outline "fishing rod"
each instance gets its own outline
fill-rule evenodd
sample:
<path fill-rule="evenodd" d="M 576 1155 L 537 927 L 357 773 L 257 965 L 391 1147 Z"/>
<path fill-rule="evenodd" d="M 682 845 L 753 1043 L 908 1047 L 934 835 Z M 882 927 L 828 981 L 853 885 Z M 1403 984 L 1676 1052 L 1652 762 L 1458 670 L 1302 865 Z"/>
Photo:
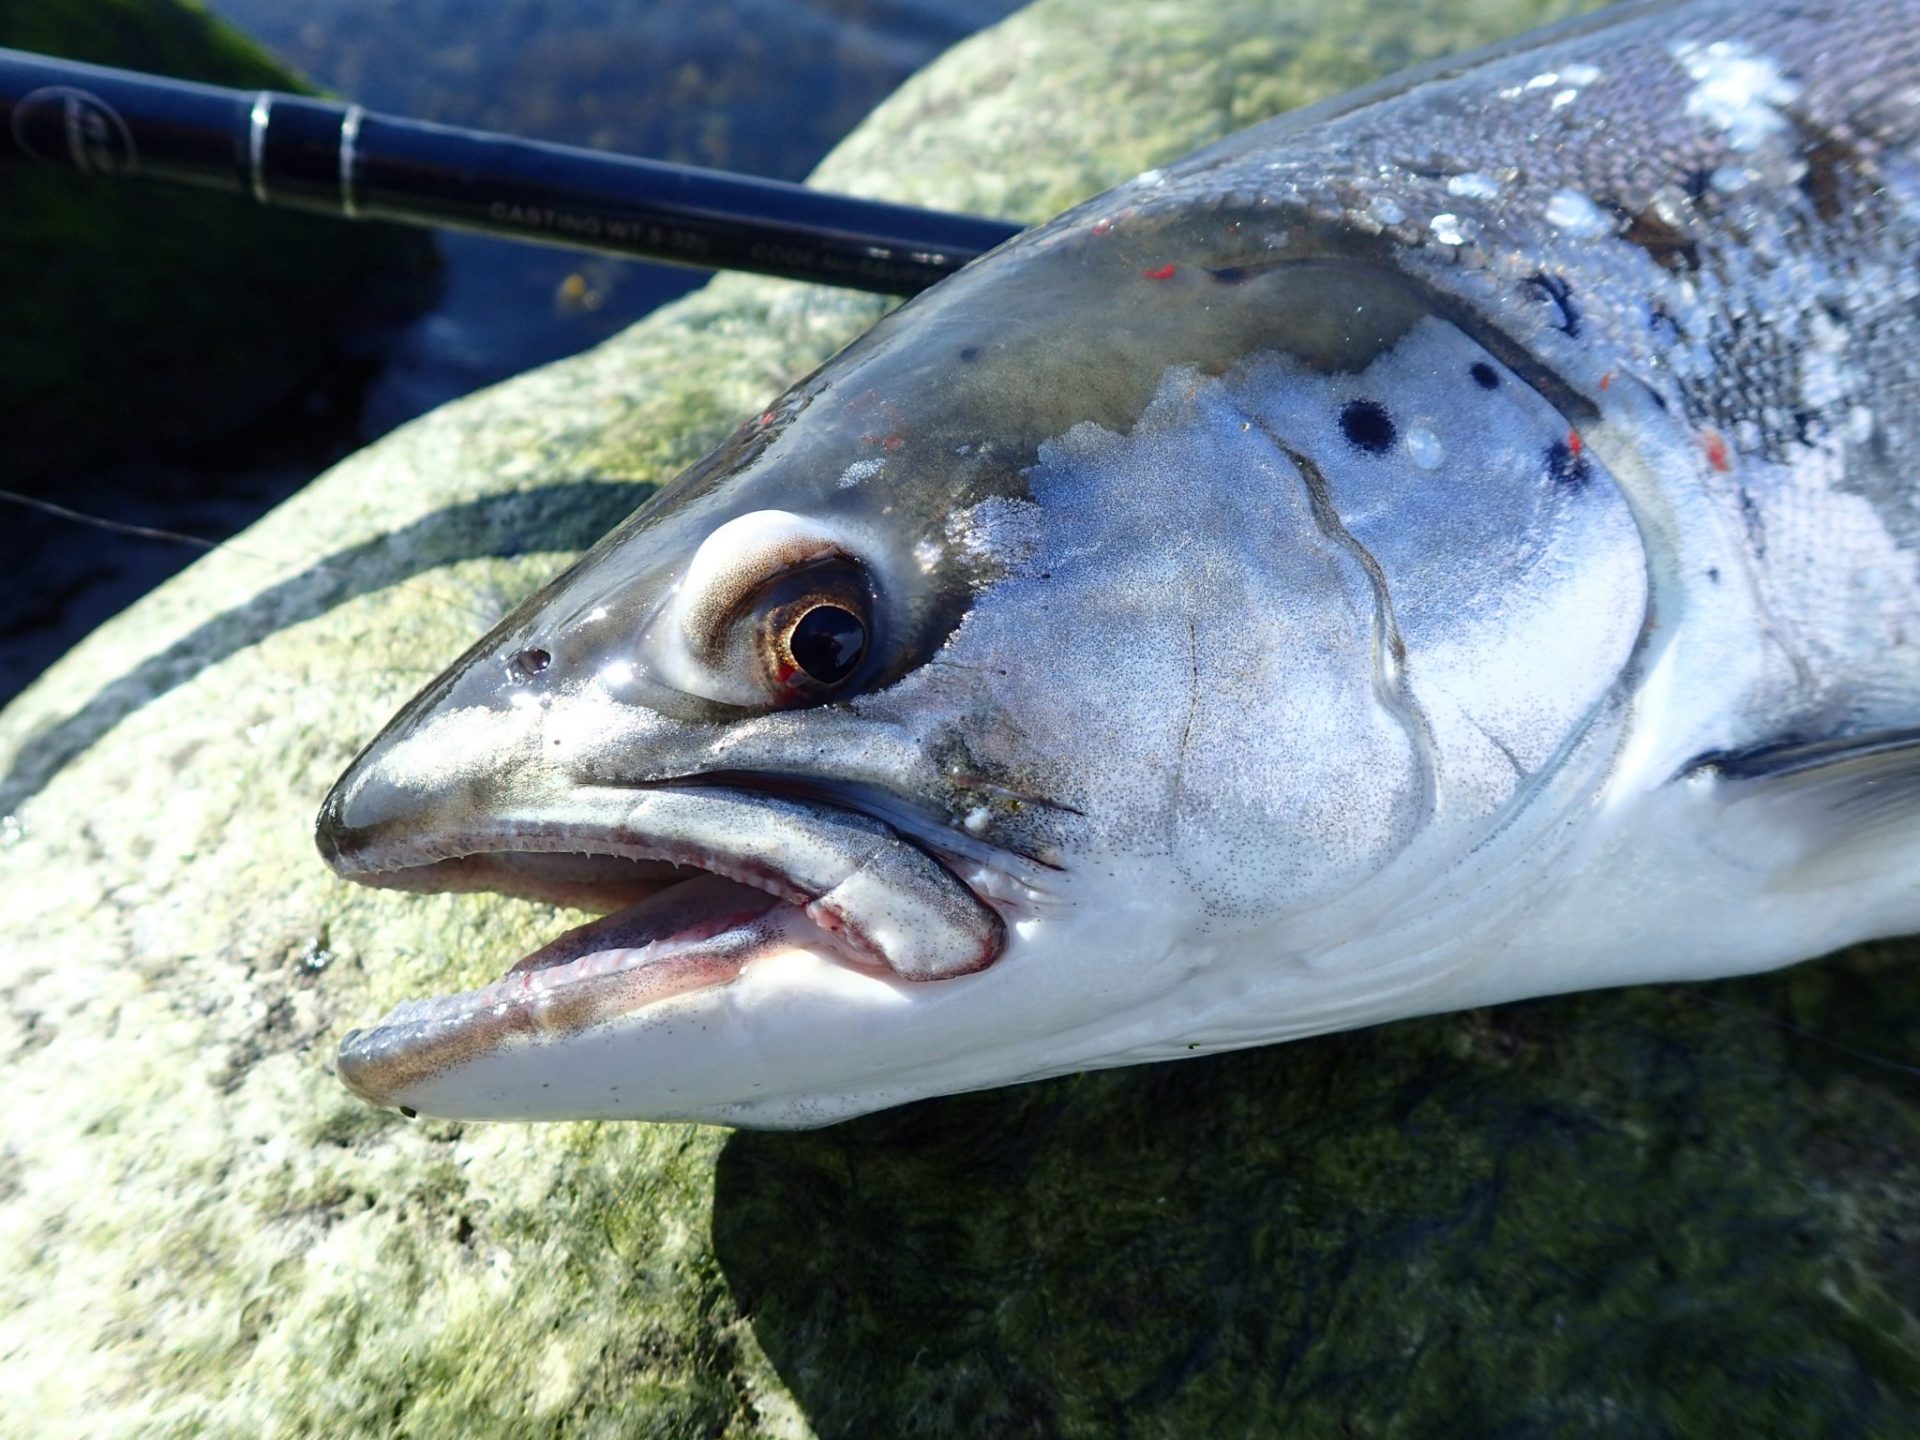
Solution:
<path fill-rule="evenodd" d="M 915 294 L 1020 231 L 1010 222 L 859 199 L 786 183 L 383 115 L 353 104 L 277 92 L 222 88 L 0 48 L 0 158 L 46 162 L 93 176 L 140 177 L 212 188 L 261 202 L 345 218 L 462 229 L 530 242 L 609 252 L 709 270 L 741 270 L 886 294 Z"/>

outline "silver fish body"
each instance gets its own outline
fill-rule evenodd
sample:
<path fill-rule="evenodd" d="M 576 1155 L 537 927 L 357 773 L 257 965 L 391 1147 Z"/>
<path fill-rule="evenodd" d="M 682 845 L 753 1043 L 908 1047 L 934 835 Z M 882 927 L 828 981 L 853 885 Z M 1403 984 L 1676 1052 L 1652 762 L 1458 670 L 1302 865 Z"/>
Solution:
<path fill-rule="evenodd" d="M 1625 6 L 1254 128 L 1035 229 L 894 313 L 659 496 L 477 645 L 387 727 L 327 798 L 319 843 L 340 873 L 378 885 L 501 888 L 613 910 L 469 994 L 412 1003 L 342 1045 L 341 1075 L 373 1101 L 477 1118 L 648 1117 L 802 1126 L 947 1091 L 1231 1048 L 1558 990 L 1756 971 L 1919 925 L 1920 499 L 1910 460 L 1920 432 L 1920 3 Z"/>

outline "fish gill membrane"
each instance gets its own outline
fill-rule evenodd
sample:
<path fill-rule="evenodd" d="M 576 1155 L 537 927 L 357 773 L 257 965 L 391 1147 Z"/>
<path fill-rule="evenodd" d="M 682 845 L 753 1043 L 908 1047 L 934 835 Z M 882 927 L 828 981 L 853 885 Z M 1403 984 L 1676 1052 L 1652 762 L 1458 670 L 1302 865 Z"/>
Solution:
<path fill-rule="evenodd" d="M 1299 1432 L 1592 1434 L 1594 1414 L 1644 1433 L 1913 1433 L 1920 1131 L 1912 1079 L 1889 1063 L 1916 1053 L 1911 940 L 1713 986 L 1657 985 L 1456 1013 L 1178 1064 L 1110 1070 L 895 1109 L 821 1130 L 769 1133 L 674 1125 L 407 1123 L 334 1082 L 340 1037 L 398 1005 L 477 989 L 570 952 L 560 936 L 590 913 L 486 893 L 421 894 L 340 883 L 312 853 L 313 808 L 370 735 L 486 627 L 880 313 L 870 298 L 726 276 L 597 350 L 438 411 L 353 458 L 86 640 L 0 716 L 0 1055 L 12 1104 L 0 1147 L 0 1389 L 8 1422 L 34 1434 L 197 1433 L 462 1436 L 548 1428 L 772 1435 L 1109 1433 L 1122 1410 L 1143 1431 L 1200 1435 L 1257 1416 Z M 1235 3 L 1199 11 L 1045 0 L 912 81 L 820 174 L 823 186 L 1036 220 L 1218 134 L 1398 63 L 1543 19 L 1554 6 Z M 1726 539 L 1764 521 L 1769 554 L 1805 567 L 1771 591 L 1773 614 L 1901 578 L 1902 570 L 1824 563 L 1761 485 L 1736 422 L 1692 435 L 1739 516 L 1657 505 L 1617 447 L 1601 458 L 1642 532 Z M 1723 798 L 1728 865 L 1762 832 L 1846 859 L 1894 818 L 1855 791 L 1810 830 L 1783 823 L 1821 756 L 1751 749 L 1731 730 L 1668 798 Z M 1644 861 L 1669 902 L 1574 914 L 1573 953 L 1632 958 L 1635 927 L 1702 906 L 1741 936 L 1750 915 L 1663 859 L 1661 827 L 1621 821 L 1592 850 Z M 1375 684 L 1374 535 L 1313 490 L 1277 499 L 1367 637 L 1344 642 Z M 1870 355 L 1830 318 L 1800 325 L 1823 345 L 1761 351 L 1848 394 Z M 1524 125 L 1446 180 L 1447 208 L 1392 222 L 1426 229 L 1514 165 Z M 827 960 L 851 987 L 897 985 L 918 1001 L 995 972 L 918 982 L 850 956 Z M 1606 307 L 1521 276 L 1519 299 L 1586 334 Z M 1054 494 L 1090 496 L 1099 432 L 1060 438 Z M 1578 70 L 1510 101 L 1543 126 L 1579 114 Z M 1708 640 L 1668 641 L 1660 695 L 1678 695 Z M 1830 717 L 1882 725 L 1873 685 L 1836 688 Z M 1370 736 L 1381 748 L 1421 744 L 1402 704 Z M 1501 964 L 1556 967 L 1559 949 L 1508 943 Z M 1061 735 L 1121 724 L 1060 700 Z M 1472 338 L 1516 375 L 1526 360 L 1489 328 Z M 1327 498 L 1352 474 L 1276 431 L 1320 470 Z M 1688 235 L 1641 228 L 1681 269 Z M 1313 476 L 1274 447 L 1268 465 L 1304 488 Z M 641 945 L 653 910 L 609 916 Z M 803 789 L 749 791 L 825 807 L 835 796 Z M 1670 557 L 1649 589 L 1671 595 L 1686 566 Z M 1865 523 L 1825 537 L 1843 551 L 1876 536 Z M 877 782 L 856 792 L 870 821 L 888 798 Z M 1408 649 L 1416 618 L 1389 592 Z M 1864 251 L 1845 275 L 1888 274 Z M 1742 344 L 1783 332 L 1743 320 Z M 895 803 L 895 834 L 925 815 Z"/>
<path fill-rule="evenodd" d="M 1745 974 L 1920 925 L 1914 785 L 1920 774 L 1920 518 L 1905 461 L 1916 433 L 1920 110 L 1869 100 L 1920 80 L 1920 41 L 1865 55 L 1795 6 L 1701 3 L 1622 9 L 1242 133 L 1043 224 L 907 305 L 767 407 L 483 638 L 384 729 L 327 797 L 318 841 L 340 875 L 404 891 L 490 888 L 617 913 L 477 991 L 405 1005 L 342 1042 L 340 1076 L 369 1101 L 454 1119 L 650 1118 L 804 1127 L 928 1096 L 1258 1044 L 1568 989 Z M 1920 6 L 1864 3 L 1868 22 L 1910 30 Z"/>

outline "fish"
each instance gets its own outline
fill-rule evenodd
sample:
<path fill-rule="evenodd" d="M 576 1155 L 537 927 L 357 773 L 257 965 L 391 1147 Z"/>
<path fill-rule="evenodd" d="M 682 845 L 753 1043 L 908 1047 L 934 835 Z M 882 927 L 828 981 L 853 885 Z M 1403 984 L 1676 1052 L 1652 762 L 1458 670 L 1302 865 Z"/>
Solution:
<path fill-rule="evenodd" d="M 1913 1 L 1687 3 L 1625 4 L 1254 126 L 1031 229 L 904 305 L 741 427 L 457 659 L 367 746 L 324 800 L 317 845 L 340 877 L 409 891 L 494 890 L 600 912 L 474 991 L 409 1001 L 340 1044 L 337 1074 L 370 1103 L 456 1119 L 626 1118 L 803 1128 L 937 1095 L 1211 1053 L 1565 991 L 1748 974 L 1920 927 L 1920 7 Z"/>

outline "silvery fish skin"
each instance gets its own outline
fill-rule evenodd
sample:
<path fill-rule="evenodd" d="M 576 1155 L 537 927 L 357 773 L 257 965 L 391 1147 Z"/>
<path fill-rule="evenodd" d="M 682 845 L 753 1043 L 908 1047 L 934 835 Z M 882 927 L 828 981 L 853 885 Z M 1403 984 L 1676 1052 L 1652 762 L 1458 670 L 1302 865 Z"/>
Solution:
<path fill-rule="evenodd" d="M 342 1046 L 341 1076 L 373 1102 L 467 1118 L 639 1117 L 808 1126 L 930 1095 L 1250 1045 L 1579 987 L 1748 973 L 1920 925 L 1920 831 L 1912 821 L 1920 700 L 1920 485 L 1920 2 L 1841 3 L 1628 5 L 1257 127 L 1035 229 L 899 310 L 682 477 L 473 648 L 373 741 L 325 803 L 319 844 L 342 875 L 411 889 L 494 888 L 614 909 L 477 992 L 408 1004 Z"/>

